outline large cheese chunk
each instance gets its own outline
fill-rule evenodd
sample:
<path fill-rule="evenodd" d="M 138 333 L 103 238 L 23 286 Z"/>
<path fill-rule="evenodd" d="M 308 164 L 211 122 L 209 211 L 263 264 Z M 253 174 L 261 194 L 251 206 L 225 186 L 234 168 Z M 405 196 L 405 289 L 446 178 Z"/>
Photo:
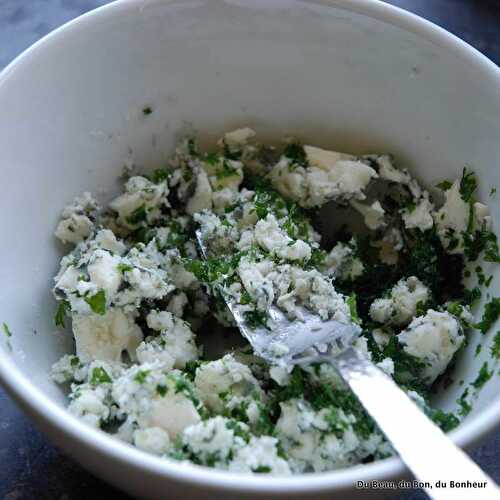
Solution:
<path fill-rule="evenodd" d="M 402 326 L 408 324 L 415 315 L 418 303 L 425 304 L 431 296 L 428 289 L 417 277 L 413 276 L 406 279 L 400 280 L 391 290 L 388 297 L 377 299 L 370 305 L 370 315 L 373 320 L 384 325 L 391 325 Z"/>
<path fill-rule="evenodd" d="M 142 339 L 141 329 L 136 325 L 133 319 L 118 308 L 108 310 L 104 315 L 93 314 L 87 315 L 74 315 L 72 323 L 78 357 L 83 361 L 99 360 L 116 362 L 120 361 L 125 350 L 131 358 L 135 360 L 135 351 Z"/>
<path fill-rule="evenodd" d="M 429 310 L 425 316 L 417 317 L 409 324 L 408 328 L 398 335 L 398 339 L 407 353 L 417 358 L 425 363 L 422 375 L 425 382 L 430 385 L 439 375 L 443 373 L 457 351 L 464 342 L 464 335 L 458 320 L 449 313 Z"/>
<path fill-rule="evenodd" d="M 275 165 L 269 175 L 272 184 L 282 195 L 296 201 L 302 206 L 308 208 L 321 206 L 330 200 L 343 200 L 354 199 L 363 200 L 365 196 L 364 191 L 372 178 L 378 177 L 375 170 L 353 156 L 309 146 L 304 146 L 304 150 L 308 163 L 307 167 L 293 165 L 288 158 L 284 157 Z"/>

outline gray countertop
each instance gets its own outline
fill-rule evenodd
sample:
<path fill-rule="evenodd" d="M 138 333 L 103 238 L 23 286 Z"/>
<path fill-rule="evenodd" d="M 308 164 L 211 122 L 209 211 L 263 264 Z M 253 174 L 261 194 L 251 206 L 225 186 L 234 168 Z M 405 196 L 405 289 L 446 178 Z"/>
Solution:
<path fill-rule="evenodd" d="M 95 478 L 57 450 L 39 433 L 0 388 L 0 498 L 6 500 L 42 499 L 59 500 L 101 499 L 112 500 L 127 497 Z M 107 0 L 0 0 L 0 68 L 4 67 L 17 55 L 30 45 L 50 31 L 71 19 L 108 2 Z M 500 64 L 500 2 L 496 0 L 392 0 L 387 2 L 402 7 L 430 20 L 454 33 L 484 53 L 496 63 Z M 500 431 L 473 452 L 473 459 L 498 482 L 500 482 Z M 404 495 L 400 500 L 414 500 L 426 498 L 421 491 L 415 490 Z"/>

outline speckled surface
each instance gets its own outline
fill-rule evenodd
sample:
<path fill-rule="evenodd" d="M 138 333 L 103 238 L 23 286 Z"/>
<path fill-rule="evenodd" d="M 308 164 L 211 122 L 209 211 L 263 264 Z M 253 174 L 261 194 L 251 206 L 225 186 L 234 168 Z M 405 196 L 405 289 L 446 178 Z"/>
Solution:
<path fill-rule="evenodd" d="M 7 500 L 37 499 L 58 500 L 102 499 L 111 500 L 127 497 L 92 476 L 59 452 L 41 435 L 16 407 L 0 388 L 0 499 Z M 87 11 L 105 4 L 108 0 L 0 0 L 0 68 L 4 67 L 19 53 L 50 31 L 71 19 Z M 459 36 L 484 53 L 500 65 L 500 2 L 496 0 L 392 0 L 388 2 L 416 13 L 442 26 Z M 497 432 L 473 453 L 473 457 L 496 481 L 500 483 L 500 432 Z M 418 500 L 426 498 L 421 491 L 416 490 L 408 493 L 398 500 Z"/>

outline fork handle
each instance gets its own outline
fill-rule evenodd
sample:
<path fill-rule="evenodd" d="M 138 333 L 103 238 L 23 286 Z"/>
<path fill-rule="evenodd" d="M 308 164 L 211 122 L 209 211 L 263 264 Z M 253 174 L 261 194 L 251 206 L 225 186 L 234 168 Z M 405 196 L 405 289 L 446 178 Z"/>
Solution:
<path fill-rule="evenodd" d="M 491 500 L 500 499 L 500 490 L 493 480 L 486 474 L 434 424 L 396 384 L 392 379 L 370 361 L 360 355 L 351 347 L 341 354 L 330 360 L 364 407 L 393 446 L 430 498 L 438 500 L 445 499 L 469 498 Z M 467 482 L 477 482 L 476 487 L 450 487 L 452 481 L 456 483 Z M 436 486 L 438 481 L 447 487 Z"/>

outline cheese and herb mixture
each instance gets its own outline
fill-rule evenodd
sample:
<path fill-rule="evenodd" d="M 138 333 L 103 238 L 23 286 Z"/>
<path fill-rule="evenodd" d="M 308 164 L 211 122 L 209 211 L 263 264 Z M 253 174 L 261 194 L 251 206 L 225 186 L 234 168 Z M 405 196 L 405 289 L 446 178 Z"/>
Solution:
<path fill-rule="evenodd" d="M 221 289 L 239 303 L 249 325 L 266 326 L 268 306 L 275 305 L 295 321 L 300 321 L 299 305 L 326 319 L 360 323 L 364 332 L 355 345 L 398 383 L 423 410 L 446 431 L 458 425 L 459 416 L 430 407 L 427 397 L 467 343 L 467 331 L 474 326 L 486 331 L 500 312 L 500 304 L 492 302 L 482 322 L 475 326 L 469 308 L 480 295 L 479 288 L 465 290 L 462 279 L 474 269 L 482 285 L 488 279 L 480 268 L 466 264 L 479 258 L 498 263 L 498 249 L 487 207 L 473 199 L 477 180 L 466 169 L 459 180 L 440 184 L 444 201 L 440 207 L 405 169 L 398 169 L 389 155 L 352 156 L 286 140 L 276 148 L 257 144 L 254 131 L 244 128 L 227 133 L 210 152 L 201 152 L 193 138 L 180 144 L 169 166 L 145 175 L 127 174 L 123 192 L 104 209 L 86 192 L 63 210 L 55 235 L 72 249 L 62 260 L 53 291 L 59 303 L 55 319 L 59 328 L 70 322 L 77 352 L 63 357 L 52 368 L 52 379 L 69 387 L 69 413 L 133 445 L 156 455 L 237 472 L 286 474 L 325 471 L 390 456 L 394 451 L 328 363 L 293 369 L 266 366 L 243 342 L 220 295 Z M 346 224 L 332 234 L 326 233 L 335 217 L 362 221 L 365 229 L 352 232 Z M 211 257 L 204 262 L 197 250 L 193 233 L 199 228 L 210 245 Z M 211 356 L 206 346 L 216 343 L 217 331 L 235 347 Z M 466 393 L 461 402 L 462 415 L 470 404 Z"/>

